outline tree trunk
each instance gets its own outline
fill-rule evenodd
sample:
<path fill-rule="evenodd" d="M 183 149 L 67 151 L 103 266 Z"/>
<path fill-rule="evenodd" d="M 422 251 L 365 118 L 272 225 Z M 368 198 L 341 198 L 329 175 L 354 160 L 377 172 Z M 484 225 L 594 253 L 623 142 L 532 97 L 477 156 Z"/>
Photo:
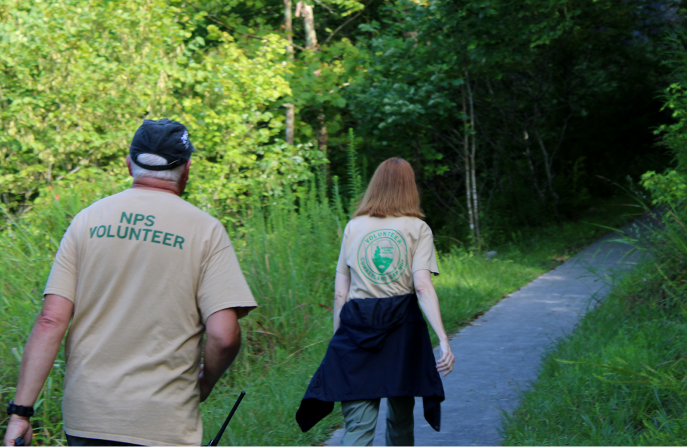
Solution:
<path fill-rule="evenodd" d="M 285 139 L 288 145 L 293 145 L 294 143 L 295 116 L 295 111 L 293 103 L 285 103 L 284 105 L 286 108 L 285 131 Z"/>
<path fill-rule="evenodd" d="M 470 157 L 470 172 L 472 185 L 472 191 L 473 207 L 475 227 L 475 234 L 478 248 L 481 246 L 481 240 L 479 220 L 479 198 L 476 179 L 476 166 L 475 162 L 476 148 L 476 134 L 474 110 L 474 101 L 468 73 L 466 70 L 466 81 L 470 113 L 470 122 L 472 137 L 472 145 Z"/>
<path fill-rule="evenodd" d="M 526 128 L 524 134 L 525 154 L 532 177 L 530 183 L 532 187 L 538 195 L 541 201 L 542 205 L 546 205 L 546 200 L 545 191 L 540 188 L 536 170 L 533 159 L 533 156 L 531 152 L 529 136 Z"/>
<path fill-rule="evenodd" d="M 325 158 L 327 157 L 328 141 L 328 132 L 324 114 L 322 113 L 318 115 L 318 120 L 320 128 L 317 134 L 318 145 L 319 149 L 322 153 Z M 325 181 L 329 184 L 329 163 L 325 163 Z"/>
<path fill-rule="evenodd" d="M 303 1 L 299 1 L 296 10 L 296 17 L 302 16 L 304 21 L 306 44 L 305 49 L 315 50 L 317 47 L 317 38 L 315 30 L 313 6 L 307 4 Z"/>
<path fill-rule="evenodd" d="M 284 0 L 284 9 L 285 31 L 288 44 L 286 48 L 287 58 L 292 61 L 294 57 L 293 40 L 292 17 L 292 0 Z M 284 104 L 286 109 L 285 118 L 285 139 L 288 145 L 294 145 L 295 113 L 295 109 L 293 103 L 288 103 Z"/>
<path fill-rule="evenodd" d="M 286 38 L 289 44 L 287 45 L 286 50 L 287 56 L 289 59 L 293 59 L 293 40 L 292 17 L 292 10 L 291 12 L 292 4 L 292 0 L 284 0 L 284 14 L 285 28 Z"/>
<path fill-rule="evenodd" d="M 471 172 L 471 161 L 469 145 L 469 128 L 468 123 L 464 120 L 464 150 L 465 172 L 466 198 L 468 210 L 470 233 L 474 245 L 476 241 L 474 215 L 472 204 L 472 190 L 471 185 L 472 181 Z M 466 96 L 465 87 L 463 89 L 463 114 L 467 116 Z"/>
<path fill-rule="evenodd" d="M 318 51 L 318 43 L 315 30 L 314 13 L 313 6 L 308 4 L 303 1 L 299 1 L 296 8 L 296 17 L 303 16 L 306 42 L 305 48 L 308 50 Z M 324 113 L 321 109 L 317 117 L 320 128 L 317 132 L 317 139 L 319 148 L 325 157 L 327 156 L 328 136 L 328 132 Z M 329 183 L 329 165 L 327 164 L 325 168 L 325 181 Z"/>
<path fill-rule="evenodd" d="M 537 126 L 534 127 L 534 132 L 541 150 L 546 174 L 546 185 L 554 199 L 553 210 L 558 222 L 561 222 L 561 218 L 559 214 L 558 207 L 561 199 L 555 190 L 553 182 L 554 177 L 552 173 L 553 157 L 550 157 L 548 151 L 540 134 Z"/>

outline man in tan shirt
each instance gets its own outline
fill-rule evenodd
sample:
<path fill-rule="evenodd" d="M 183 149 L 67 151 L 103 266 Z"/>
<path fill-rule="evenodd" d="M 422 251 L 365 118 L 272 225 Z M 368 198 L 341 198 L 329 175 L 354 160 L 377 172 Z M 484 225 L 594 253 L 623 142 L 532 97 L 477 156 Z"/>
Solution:
<path fill-rule="evenodd" d="M 199 406 L 238 354 L 240 343 L 239 319 L 257 306 L 240 268 L 232 245 L 221 223 L 181 198 L 188 179 L 193 149 L 183 124 L 165 119 L 157 121 L 145 120 L 133 138 L 127 164 L 134 179 L 132 188 L 98 201 L 75 216 L 61 242 L 44 292 L 45 300 L 24 351 L 15 399 L 7 408 L 11 415 L 4 441 L 9 446 L 20 436 L 28 443 L 31 439 L 30 412 L 51 368 L 71 320 L 65 346 L 66 368 L 63 404 L 64 427 L 69 445 L 198 445 L 203 441 Z M 207 336 L 201 365 L 201 344 L 204 332 Z"/>

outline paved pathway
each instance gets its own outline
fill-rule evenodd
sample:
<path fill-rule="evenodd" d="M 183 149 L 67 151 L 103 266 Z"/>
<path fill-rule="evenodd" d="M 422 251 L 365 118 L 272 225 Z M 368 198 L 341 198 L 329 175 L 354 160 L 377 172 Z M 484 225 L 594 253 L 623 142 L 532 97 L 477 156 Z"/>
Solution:
<path fill-rule="evenodd" d="M 588 308 L 592 297 L 599 299 L 609 292 L 614 273 L 636 264 L 636 257 L 624 257 L 630 247 L 607 241 L 614 236 L 607 236 L 593 244 L 568 261 L 505 298 L 481 317 L 459 332 L 450 342 L 456 361 L 453 372 L 443 380 L 447 400 L 442 405 L 442 430 L 438 433 L 431 429 L 422 416 L 422 400 L 416 397 L 415 415 L 416 445 L 499 445 L 501 440 L 499 432 L 503 412 L 509 412 L 516 408 L 521 391 L 528 388 L 537 377 L 542 355 L 560 337 L 571 332 Z M 386 404 L 383 399 L 374 445 L 384 445 Z M 339 429 L 326 445 L 339 445 L 344 430 Z"/>

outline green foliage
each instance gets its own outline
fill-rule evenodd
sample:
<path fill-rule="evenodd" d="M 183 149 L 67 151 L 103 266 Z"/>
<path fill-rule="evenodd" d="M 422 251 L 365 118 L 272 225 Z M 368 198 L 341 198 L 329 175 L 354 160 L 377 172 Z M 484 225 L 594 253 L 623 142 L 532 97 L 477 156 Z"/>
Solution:
<path fill-rule="evenodd" d="M 673 69 L 672 82 L 663 92 L 664 108 L 671 112 L 674 122 L 670 124 L 663 124 L 655 132 L 662 137 L 662 142 L 672 153 L 676 162 L 676 167 L 666 170 L 662 175 L 652 171 L 646 172 L 642 177 L 642 185 L 651 192 L 654 204 L 675 205 L 682 203 L 687 193 L 687 45 L 687 33 L 683 32 L 667 38 L 668 48 L 665 52 L 668 57 L 667 64 Z"/>
<path fill-rule="evenodd" d="M 365 75 L 348 87 L 348 105 L 358 124 L 355 131 L 365 139 L 360 151 L 375 163 L 392 156 L 406 157 L 416 168 L 430 225 L 463 240 L 467 235 L 467 209 L 465 205 L 465 134 L 476 136 L 477 185 L 482 196 L 480 221 L 497 221 L 502 231 L 485 233 L 507 235 L 524 226 L 534 226 L 556 219 L 557 214 L 570 219 L 584 211 L 596 197 L 613 194 L 597 177 L 601 175 L 619 181 L 628 174 L 639 175 L 648 168 L 666 166 L 660 150 L 653 149 L 650 127 L 663 122 L 652 99 L 661 76 L 656 29 L 668 30 L 680 23 L 658 13 L 650 3 L 639 0 L 620 4 L 611 0 L 537 1 L 433 1 L 425 2 L 402 1 L 384 5 L 380 18 L 359 26 L 363 35 L 358 38 Z M 476 133 L 464 128 L 470 114 L 469 96 L 473 96 Z M 498 237 L 486 243 L 499 243 Z"/>
<path fill-rule="evenodd" d="M 623 240 L 647 252 L 643 264 L 621 280 L 616 289 L 592 312 L 587 315 L 575 332 L 547 355 L 538 382 L 524 396 L 522 405 L 508 420 L 504 427 L 505 443 L 509 445 L 682 445 L 687 437 L 687 364 L 685 360 L 687 333 L 687 226 L 687 214 L 683 205 L 687 186 L 685 178 L 687 162 L 684 89 L 687 84 L 687 52 L 683 43 L 685 34 L 668 40 L 673 49 L 668 63 L 674 67 L 673 82 L 665 92 L 666 107 L 672 111 L 675 123 L 659 127 L 658 132 L 675 156 L 677 167 L 660 174 L 650 170 L 642 176 L 642 185 L 651 193 L 654 206 L 663 204 L 661 214 L 646 214 L 641 227 L 624 235 Z"/>
<path fill-rule="evenodd" d="M 242 45 L 249 47 L 267 33 L 281 32 L 284 18 L 284 4 L 282 0 L 229 0 L 225 1 L 209 0 L 199 0 L 190 4 L 177 1 L 173 3 L 182 5 L 187 13 L 195 20 L 199 28 L 196 32 L 200 34 L 205 31 L 209 34 L 214 30 L 220 29 L 230 33 L 243 41 Z M 321 0 L 307 3 L 315 7 L 316 29 L 320 42 L 325 42 L 344 19 L 349 19 L 351 15 L 361 12 L 366 7 L 365 2 L 354 0 Z M 304 48 L 303 35 L 303 27 L 298 18 L 294 16 L 294 40 L 297 45 Z M 296 7 L 297 1 L 292 1 L 292 8 Z M 344 32 L 344 37 L 349 35 Z"/>
<path fill-rule="evenodd" d="M 599 230 L 577 222 L 531 230 L 524 226 L 545 223 L 552 213 L 537 200 L 532 185 L 541 180 L 544 155 L 534 150 L 532 173 L 524 157 L 523 123 L 535 123 L 545 144 L 557 141 L 568 109 L 574 109 L 578 120 L 575 135 L 588 135 L 560 149 L 555 187 L 569 215 L 613 226 L 620 214 L 605 204 L 585 215 L 588 205 L 600 206 L 590 194 L 594 166 L 618 164 L 614 145 L 599 151 L 586 131 L 599 123 L 585 118 L 600 108 L 615 116 L 641 84 L 651 96 L 656 62 L 649 29 L 664 29 L 666 20 L 656 22 L 642 1 L 619 5 L 609 0 L 446 1 L 363 2 L 356 0 L 323 0 L 315 3 L 319 49 L 303 50 L 303 21 L 294 17 L 294 59 L 285 55 L 283 0 L 161 2 L 157 0 L 24 2 L 0 0 L 0 206 L 6 218 L 0 232 L 0 319 L 5 334 L 0 339 L 0 399 L 12 396 L 21 349 L 41 303 L 38 299 L 61 236 L 73 215 L 84 206 L 130 184 L 122 162 L 132 135 L 143 118 L 173 118 L 187 125 L 196 149 L 186 199 L 220 219 L 228 227 L 250 285 L 262 306 L 243 321 L 246 341 L 241 357 L 202 409 L 207 439 L 218 427 L 239 388 L 250 392 L 226 435 L 231 444 L 306 444 L 322 442 L 340 418 L 335 414 L 306 435 L 297 430 L 292 418 L 308 379 L 321 359 L 329 336 L 333 273 L 343 228 L 363 190 L 368 161 L 373 165 L 393 155 L 413 162 L 423 194 L 423 204 L 444 254 L 438 257 L 443 274 L 436 281 L 447 328 L 455 329 L 508 293 L 562 261 L 599 235 Z M 475 91 L 479 141 L 478 170 L 486 235 L 499 249 L 498 259 L 490 262 L 452 246 L 462 238 L 462 139 L 467 117 L 461 110 L 467 80 Z M 666 93 L 677 124 L 660 129 L 678 159 L 677 174 L 649 175 L 644 182 L 659 200 L 673 200 L 682 194 L 684 82 L 677 78 Z M 63 444 L 60 409 L 63 364 L 60 356 L 38 403 L 37 443 Z M 296 104 L 296 146 L 283 143 L 283 103 Z M 325 126 L 329 135 L 328 148 L 316 147 L 312 140 Z M 621 132 L 607 130 L 598 124 L 614 143 Z M 633 32 L 646 33 L 642 39 L 630 39 Z"/>
<path fill-rule="evenodd" d="M 63 188 L 46 187 L 42 192 L 41 198 L 21 219 L 7 213 L 6 207 L 1 207 L 3 225 L 0 231 L 0 245 L 4 253 L 0 260 L 0 325 L 4 333 L 0 342 L 0 399 L 7 401 L 12 400 L 23 348 L 42 303 L 41 294 L 61 238 L 73 216 L 89 204 L 121 189 L 115 182 L 102 179 L 94 179 L 90 182 L 85 181 L 65 183 Z M 47 382 L 35 405 L 34 428 L 38 429 L 34 435 L 35 443 L 46 445 L 64 444 L 61 411 L 62 386 L 65 368 L 62 352 L 55 362 Z"/>
<path fill-rule="evenodd" d="M 0 43 L 0 189 L 4 202 L 14 207 L 18 204 L 28 205 L 40 187 L 80 170 L 102 170 L 123 175 L 123 159 L 134 131 L 144 117 L 177 119 L 188 126 L 194 145 L 200 150 L 194 158 L 195 174 L 203 180 L 190 190 L 191 197 L 209 197 L 222 207 L 237 207 L 236 199 L 251 185 L 263 185 L 266 193 L 280 193 L 285 187 L 308 177 L 310 153 L 305 148 L 289 147 L 273 139 L 283 128 L 282 120 L 276 118 L 266 105 L 291 92 L 281 62 L 284 51 L 280 37 L 272 34 L 265 35 L 249 57 L 226 32 L 214 30 L 215 46 L 206 47 L 204 39 L 192 36 L 187 23 L 192 20 L 180 8 L 149 0 L 78 2 L 71 0 L 29 3 L 8 0 L 3 3 L 5 13 L 0 23 L 3 38 Z"/>
<path fill-rule="evenodd" d="M 343 229 L 347 219 L 341 199 L 336 190 L 329 200 L 321 201 L 321 186 L 312 181 L 294 193 L 286 193 L 280 200 L 253 192 L 241 211 L 226 221 L 232 222 L 228 229 L 239 256 L 242 269 L 260 306 L 241 322 L 244 341 L 242 352 L 206 403 L 201 406 L 206 440 L 217 431 L 240 390 L 246 390 L 248 395 L 232 422 L 224 440 L 234 445 L 317 444 L 327 439 L 329 429 L 341 421 L 338 410 L 309 433 L 301 434 L 293 418 L 310 377 L 320 362 L 331 334 L 331 311 L 334 273 Z M 18 218 L 7 213 L 0 234 L 0 245 L 4 253 L 0 261 L 0 327 L 4 328 L 0 341 L 0 399 L 9 400 L 13 397 L 22 350 L 41 305 L 40 296 L 61 237 L 75 214 L 90 203 L 127 186 L 124 182 L 104 176 L 93 178 L 65 180 L 62 185 L 44 187 L 33 207 Z M 438 257 L 441 275 L 434 280 L 447 330 L 453 331 L 506 295 L 558 264 L 599 236 L 601 228 L 583 224 L 569 224 L 520 235 L 520 244 L 509 244 L 499 249 L 499 257 L 491 261 L 456 248 Z M 60 407 L 64 366 L 61 352 L 37 405 L 37 416 L 33 418 L 37 445 L 64 444 Z M 620 216 L 609 212 L 600 222 L 612 226 Z M 201 208 L 209 205 L 196 202 Z"/>
<path fill-rule="evenodd" d="M 652 203 L 656 205 L 668 205 L 681 203 L 687 195 L 687 180 L 684 175 L 673 169 L 669 169 L 664 174 L 658 174 L 653 171 L 648 171 L 642 176 L 641 185 L 651 193 L 652 197 Z"/>
<path fill-rule="evenodd" d="M 354 43 L 357 30 L 355 24 L 360 17 L 372 13 L 376 6 L 356 0 L 324 0 L 315 2 L 306 2 L 313 6 L 318 47 L 314 49 L 305 49 L 303 19 L 295 16 L 296 1 L 291 2 L 292 23 L 293 57 L 283 57 L 284 78 L 289 84 L 290 92 L 280 96 L 279 100 L 270 107 L 273 122 L 283 123 L 283 104 L 294 104 L 296 113 L 295 142 L 303 144 L 311 143 L 320 129 L 325 125 L 329 136 L 329 146 L 341 147 L 345 145 L 345 124 L 347 104 L 344 91 L 360 74 L 358 68 L 361 51 Z M 252 55 L 256 52 L 258 43 L 264 36 L 278 34 L 285 38 L 284 9 L 286 4 L 281 0 L 261 0 L 221 2 L 202 0 L 186 6 L 186 12 L 193 13 L 195 29 L 192 34 L 208 39 L 223 30 L 233 36 L 240 47 Z M 282 39 L 282 45 L 287 46 L 286 41 Z"/>
<path fill-rule="evenodd" d="M 347 154 L 348 156 L 348 167 L 349 189 L 349 193 L 351 197 L 351 200 L 349 208 L 351 213 L 353 213 L 364 192 L 362 181 L 357 158 L 358 154 L 356 149 L 355 134 L 353 129 L 349 129 L 348 137 L 349 137 Z"/>
<path fill-rule="evenodd" d="M 573 334 L 548 353 L 538 380 L 533 389 L 525 394 L 522 405 L 508 420 L 504 428 L 506 445 L 682 445 L 687 434 L 687 387 L 684 379 L 687 369 L 684 356 L 687 337 L 687 266 L 684 261 L 687 250 L 687 231 L 684 226 L 685 215 L 670 212 L 658 217 L 652 229 L 645 224 L 627 236 L 630 243 L 643 242 L 651 255 L 635 270 L 620 280 L 616 289 L 592 312 L 588 314 Z"/>
<path fill-rule="evenodd" d="M 302 18 L 293 16 L 294 58 L 285 55 L 284 4 L 281 0 L 159 2 L 155 0 L 97 1 L 84 4 L 71 0 L 31 3 L 8 0 L 2 1 L 0 55 L 0 199 L 15 211 L 29 206 L 41 187 L 78 172 L 126 176 L 122 161 L 133 132 L 143 118 L 175 118 L 188 125 L 196 148 L 195 173 L 204 180 L 191 186 L 187 195 L 224 220 L 241 208 L 241 197 L 251 189 L 277 198 L 310 178 L 310 167 L 321 162 L 323 155 L 332 162 L 325 175 L 347 175 L 348 141 L 346 129 L 356 126 L 358 158 L 371 166 L 391 156 L 401 156 L 414 163 L 430 223 L 461 238 L 464 230 L 462 144 L 465 117 L 461 103 L 468 75 L 475 92 L 478 144 L 478 184 L 483 195 L 483 221 L 498 220 L 503 234 L 550 219 L 552 192 L 538 198 L 534 186 L 543 179 L 545 156 L 535 147 L 531 152 L 533 174 L 523 155 L 522 126 L 534 120 L 546 145 L 555 143 L 571 106 L 580 116 L 577 130 L 595 128 L 582 118 L 609 101 L 599 93 L 618 92 L 621 85 L 648 85 L 654 64 L 651 34 L 645 28 L 665 28 L 668 19 L 657 22 L 641 0 L 619 7 L 616 2 L 583 0 L 470 2 L 431 1 L 363 2 L 356 0 L 325 0 L 315 3 L 318 49 L 304 50 Z M 557 191 L 569 217 L 588 205 L 590 187 L 566 188 L 578 178 L 579 160 L 587 156 L 587 171 L 598 165 L 598 150 L 583 151 L 596 136 L 551 153 L 562 160 L 552 166 L 555 181 L 548 189 Z M 296 146 L 288 146 L 283 142 L 285 102 L 296 105 Z M 316 134 L 326 129 L 328 140 L 322 151 L 314 150 Z M 627 40 L 634 31 L 647 34 L 647 39 Z M 626 76 L 639 65 L 644 76 Z M 600 172 L 586 172 L 590 182 Z M 536 105 L 532 96 L 544 98 Z"/>
<path fill-rule="evenodd" d="M 671 82 L 663 94 L 664 108 L 669 110 L 674 120 L 672 124 L 664 124 L 657 129 L 656 133 L 661 135 L 664 143 L 671 151 L 677 162 L 677 169 L 684 174 L 687 170 L 687 33 L 683 32 L 674 35 L 667 39 L 668 49 L 664 52 L 667 57 L 667 63 L 673 70 Z"/>
<path fill-rule="evenodd" d="M 343 113 L 347 107 L 345 92 L 347 86 L 360 76 L 356 71 L 356 62 L 360 57 L 360 51 L 347 38 L 322 47 L 317 51 L 302 51 L 297 59 L 285 61 L 286 70 L 285 77 L 290 86 L 291 94 L 282 98 L 280 103 L 293 103 L 297 117 L 295 141 L 306 144 L 316 139 L 317 133 L 325 126 L 329 137 L 327 157 L 331 160 L 331 146 L 342 146 L 346 138 L 344 130 L 345 125 Z"/>

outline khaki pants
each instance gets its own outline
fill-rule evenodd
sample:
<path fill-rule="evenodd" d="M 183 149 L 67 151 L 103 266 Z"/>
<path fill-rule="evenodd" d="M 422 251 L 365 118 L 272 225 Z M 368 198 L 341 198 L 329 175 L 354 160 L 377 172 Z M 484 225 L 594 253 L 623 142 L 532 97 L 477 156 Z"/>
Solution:
<path fill-rule="evenodd" d="M 380 398 L 369 400 L 345 401 L 341 403 L 345 422 L 345 433 L 341 442 L 341 446 L 371 446 L 373 441 L 379 412 Z M 414 446 L 414 425 L 413 410 L 415 402 L 414 397 L 391 397 L 387 399 L 386 445 L 393 446 Z"/>

